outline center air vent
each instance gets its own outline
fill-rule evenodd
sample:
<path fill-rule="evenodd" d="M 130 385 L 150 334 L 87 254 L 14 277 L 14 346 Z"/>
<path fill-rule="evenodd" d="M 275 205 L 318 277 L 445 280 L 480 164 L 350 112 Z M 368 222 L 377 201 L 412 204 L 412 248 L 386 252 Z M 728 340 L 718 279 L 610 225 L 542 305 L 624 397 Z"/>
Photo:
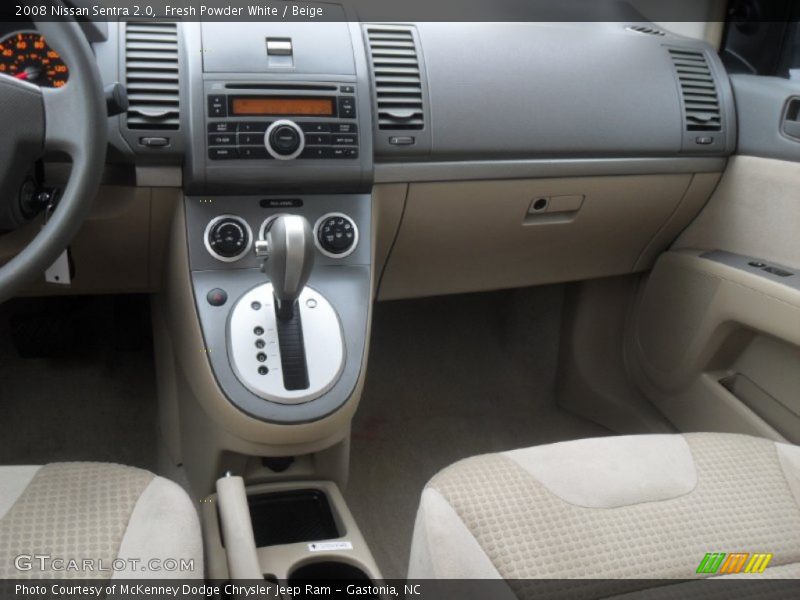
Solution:
<path fill-rule="evenodd" d="M 127 116 L 127 125 L 129 129 L 161 130 L 179 130 L 180 120 L 179 65 L 177 23 L 131 23 L 125 24 L 125 52 L 126 84 L 129 100 L 129 108 Z"/>
<path fill-rule="evenodd" d="M 685 125 L 686 131 L 719 131 L 721 127 L 721 113 L 719 97 L 713 76 L 706 58 L 703 52 L 694 50 L 671 48 L 669 52 L 677 72 L 683 101 Z"/>
<path fill-rule="evenodd" d="M 369 46 L 375 91 L 376 108 L 378 120 L 378 128 L 382 130 L 422 130 L 425 124 L 422 79 L 419 59 L 412 30 L 408 27 L 371 26 L 366 29 Z"/>

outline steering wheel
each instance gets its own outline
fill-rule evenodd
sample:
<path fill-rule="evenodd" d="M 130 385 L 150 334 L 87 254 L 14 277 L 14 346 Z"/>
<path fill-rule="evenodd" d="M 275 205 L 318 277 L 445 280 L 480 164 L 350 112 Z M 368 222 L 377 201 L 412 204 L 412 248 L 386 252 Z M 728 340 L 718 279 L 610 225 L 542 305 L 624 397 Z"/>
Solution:
<path fill-rule="evenodd" d="M 0 204 L 0 210 L 8 211 L 11 204 L 17 202 L 20 187 L 32 164 L 46 151 L 59 151 L 66 153 L 72 160 L 70 176 L 57 207 L 46 224 L 21 252 L 0 268 L 0 302 L 9 299 L 24 285 L 42 274 L 69 244 L 88 214 L 98 189 L 105 161 L 107 138 L 107 115 L 103 87 L 96 61 L 85 35 L 74 21 L 36 22 L 38 30 L 69 67 L 69 80 L 62 88 L 40 88 L 30 83 L 0 74 L 0 129 L 3 133 L 0 143 Z"/>

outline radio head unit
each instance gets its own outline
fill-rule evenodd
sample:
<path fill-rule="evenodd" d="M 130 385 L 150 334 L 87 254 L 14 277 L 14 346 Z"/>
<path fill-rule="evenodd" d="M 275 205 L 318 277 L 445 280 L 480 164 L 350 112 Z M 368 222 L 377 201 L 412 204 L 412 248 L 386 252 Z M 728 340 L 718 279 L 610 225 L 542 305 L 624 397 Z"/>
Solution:
<path fill-rule="evenodd" d="M 207 157 L 209 161 L 234 160 L 350 160 L 359 158 L 359 135 L 357 123 L 355 86 L 327 84 L 295 85 L 229 83 L 224 85 L 226 93 L 212 93 L 207 95 L 206 117 L 207 129 Z"/>

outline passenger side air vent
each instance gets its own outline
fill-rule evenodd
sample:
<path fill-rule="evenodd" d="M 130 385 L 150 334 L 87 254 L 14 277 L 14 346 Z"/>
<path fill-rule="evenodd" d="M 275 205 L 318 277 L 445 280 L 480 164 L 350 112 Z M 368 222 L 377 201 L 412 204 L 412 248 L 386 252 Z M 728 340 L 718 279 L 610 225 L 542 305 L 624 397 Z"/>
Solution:
<path fill-rule="evenodd" d="M 425 115 L 423 97 L 423 84 L 420 63 L 413 33 L 410 27 L 378 26 L 366 27 L 373 76 L 378 126 L 379 130 L 422 130 L 425 125 Z"/>
<path fill-rule="evenodd" d="M 681 89 L 684 109 L 685 130 L 690 131 L 721 131 L 721 109 L 716 84 L 707 60 L 703 52 L 698 50 L 670 48 L 669 52 L 676 70 Z"/>
<path fill-rule="evenodd" d="M 176 23 L 156 22 L 141 23 L 133 22 L 125 24 L 125 66 L 126 84 L 129 101 L 129 109 L 127 115 L 127 125 L 129 129 L 162 130 L 178 130 L 180 125 L 180 104 L 178 30 Z"/>

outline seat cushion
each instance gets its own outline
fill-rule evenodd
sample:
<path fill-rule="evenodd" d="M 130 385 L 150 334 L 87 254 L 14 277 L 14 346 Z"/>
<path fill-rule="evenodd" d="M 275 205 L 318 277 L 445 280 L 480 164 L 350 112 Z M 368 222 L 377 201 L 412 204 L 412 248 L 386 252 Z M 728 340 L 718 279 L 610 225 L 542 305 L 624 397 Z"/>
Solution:
<path fill-rule="evenodd" d="M 194 505 L 182 488 L 168 480 L 141 469 L 113 464 L 76 462 L 50 464 L 40 467 L 0 467 L 0 579 L 23 577 L 44 578 L 203 578 L 202 544 L 198 517 Z M 44 562 L 34 556 L 49 556 Z"/>
<path fill-rule="evenodd" d="M 707 553 L 768 553 L 773 555 L 763 576 L 800 577 L 800 448 L 744 435 L 706 434 L 629 436 L 580 440 L 467 459 L 446 468 L 431 480 L 423 492 L 414 532 L 409 571 L 410 578 L 506 578 L 515 595 L 523 596 L 525 578 L 695 578 L 715 575 L 696 571 Z"/>

